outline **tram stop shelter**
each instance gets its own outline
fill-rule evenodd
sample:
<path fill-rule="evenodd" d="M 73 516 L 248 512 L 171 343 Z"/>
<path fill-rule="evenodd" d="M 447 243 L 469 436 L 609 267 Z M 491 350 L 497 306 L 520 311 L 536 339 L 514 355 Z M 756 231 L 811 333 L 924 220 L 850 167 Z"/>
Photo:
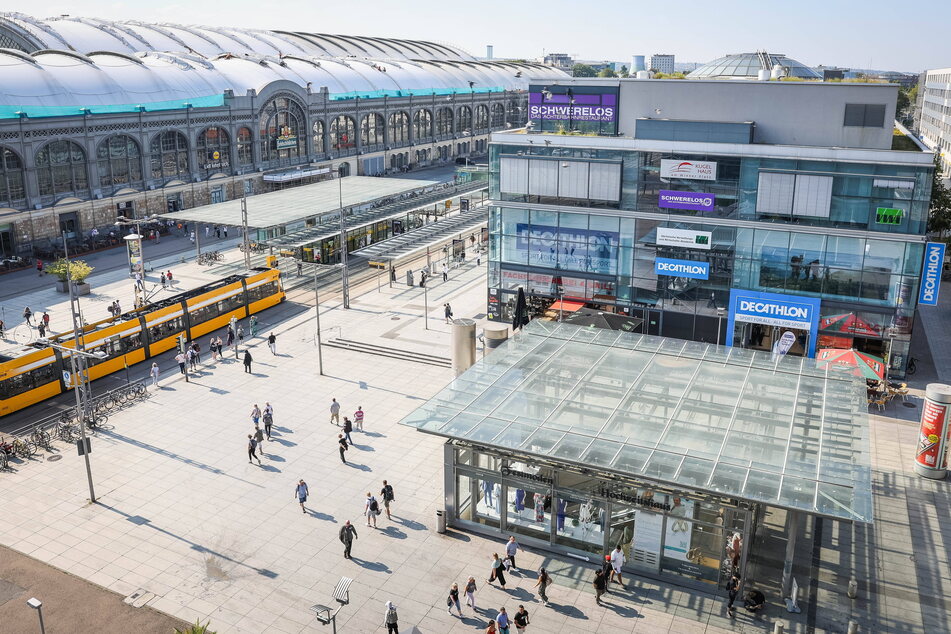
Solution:
<path fill-rule="evenodd" d="M 864 380 L 834 369 L 817 369 L 814 359 L 554 322 L 535 320 L 447 385 L 443 390 L 400 422 L 445 439 L 444 460 L 445 511 L 450 525 L 495 536 L 518 535 L 520 542 L 595 562 L 620 544 L 629 571 L 715 592 L 737 570 L 745 580 L 749 561 L 771 540 L 771 552 L 762 559 L 786 561 L 783 571 L 769 564 L 756 583 L 788 598 L 803 516 L 812 515 L 848 522 L 872 523 L 869 431 Z M 767 513 L 785 515 L 786 531 L 780 540 L 759 530 Z"/>

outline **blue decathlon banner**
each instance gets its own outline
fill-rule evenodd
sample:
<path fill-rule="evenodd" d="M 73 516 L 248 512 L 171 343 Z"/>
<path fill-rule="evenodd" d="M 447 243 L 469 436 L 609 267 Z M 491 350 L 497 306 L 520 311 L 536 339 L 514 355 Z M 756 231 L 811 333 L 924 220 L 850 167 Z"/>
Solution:
<path fill-rule="evenodd" d="M 735 322 L 741 322 L 804 330 L 809 331 L 809 357 L 814 357 L 815 353 L 821 301 L 817 298 L 751 291 L 736 289 L 731 289 L 730 302 L 730 309 L 728 317 L 726 345 L 732 346 Z"/>
<path fill-rule="evenodd" d="M 709 280 L 709 263 L 696 261 L 670 259 L 666 258 L 655 258 L 655 274 L 666 276 L 682 277 L 696 279 Z"/>
<path fill-rule="evenodd" d="M 940 243 L 931 242 L 926 244 L 918 305 L 937 305 L 943 264 L 945 252 L 945 243 Z"/>

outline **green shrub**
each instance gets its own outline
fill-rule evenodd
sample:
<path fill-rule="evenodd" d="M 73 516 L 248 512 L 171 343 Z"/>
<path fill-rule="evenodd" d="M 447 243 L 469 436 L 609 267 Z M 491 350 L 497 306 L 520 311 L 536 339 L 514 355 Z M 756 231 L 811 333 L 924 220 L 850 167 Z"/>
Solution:
<path fill-rule="evenodd" d="M 174 634 L 216 634 L 216 632 L 208 629 L 208 623 L 202 625 L 199 620 L 196 620 L 195 624 L 182 629 L 177 628 L 174 630 Z"/>
<path fill-rule="evenodd" d="M 58 277 L 60 281 L 65 282 L 70 276 L 75 284 L 83 284 L 89 275 L 93 272 L 94 268 L 81 260 L 72 260 L 67 262 L 66 258 L 62 258 L 45 268 L 47 272 Z"/>

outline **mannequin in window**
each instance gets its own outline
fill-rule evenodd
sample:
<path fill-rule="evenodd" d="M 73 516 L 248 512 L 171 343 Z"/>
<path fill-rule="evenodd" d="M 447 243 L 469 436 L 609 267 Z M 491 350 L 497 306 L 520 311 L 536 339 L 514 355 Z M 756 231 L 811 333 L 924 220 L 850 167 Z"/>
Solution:
<path fill-rule="evenodd" d="M 557 507 L 557 516 L 556 521 L 557 531 L 562 532 L 564 531 L 564 525 L 566 512 L 567 500 L 559 499 Z"/>
<path fill-rule="evenodd" d="M 501 503 L 501 486 L 497 481 L 493 486 L 494 508 L 496 515 L 500 515 Z"/>
<path fill-rule="evenodd" d="M 593 529 L 594 514 L 593 503 L 591 499 L 589 499 L 581 505 L 579 511 L 579 519 L 582 529 L 582 535 L 584 536 Z"/>
<path fill-rule="evenodd" d="M 525 507 L 524 504 L 525 495 L 525 491 L 521 489 L 516 489 L 515 494 L 515 498 L 514 507 L 517 513 L 521 514 Z"/>
<path fill-rule="evenodd" d="M 671 527 L 672 532 L 684 532 L 688 530 L 688 524 L 685 519 L 687 511 L 685 506 L 683 505 L 680 497 L 675 496 L 673 499 L 673 507 L 669 512 L 670 516 L 677 519 L 674 520 Z"/>
<path fill-rule="evenodd" d="M 491 507 L 493 505 L 492 494 L 493 490 L 492 483 L 488 481 L 482 480 L 481 483 L 481 487 L 483 494 L 483 499 L 487 508 Z"/>
<path fill-rule="evenodd" d="M 534 493 L 535 522 L 543 522 L 545 519 L 545 496 L 540 493 Z"/>

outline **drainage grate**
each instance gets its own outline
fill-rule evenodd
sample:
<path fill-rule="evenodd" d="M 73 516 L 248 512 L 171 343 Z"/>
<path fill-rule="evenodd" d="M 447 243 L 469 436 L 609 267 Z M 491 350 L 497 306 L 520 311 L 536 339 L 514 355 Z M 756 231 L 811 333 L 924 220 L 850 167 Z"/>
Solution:
<path fill-rule="evenodd" d="M 45 459 L 49 462 L 54 462 L 59 460 L 62 459 L 62 455 L 52 455 Z"/>

